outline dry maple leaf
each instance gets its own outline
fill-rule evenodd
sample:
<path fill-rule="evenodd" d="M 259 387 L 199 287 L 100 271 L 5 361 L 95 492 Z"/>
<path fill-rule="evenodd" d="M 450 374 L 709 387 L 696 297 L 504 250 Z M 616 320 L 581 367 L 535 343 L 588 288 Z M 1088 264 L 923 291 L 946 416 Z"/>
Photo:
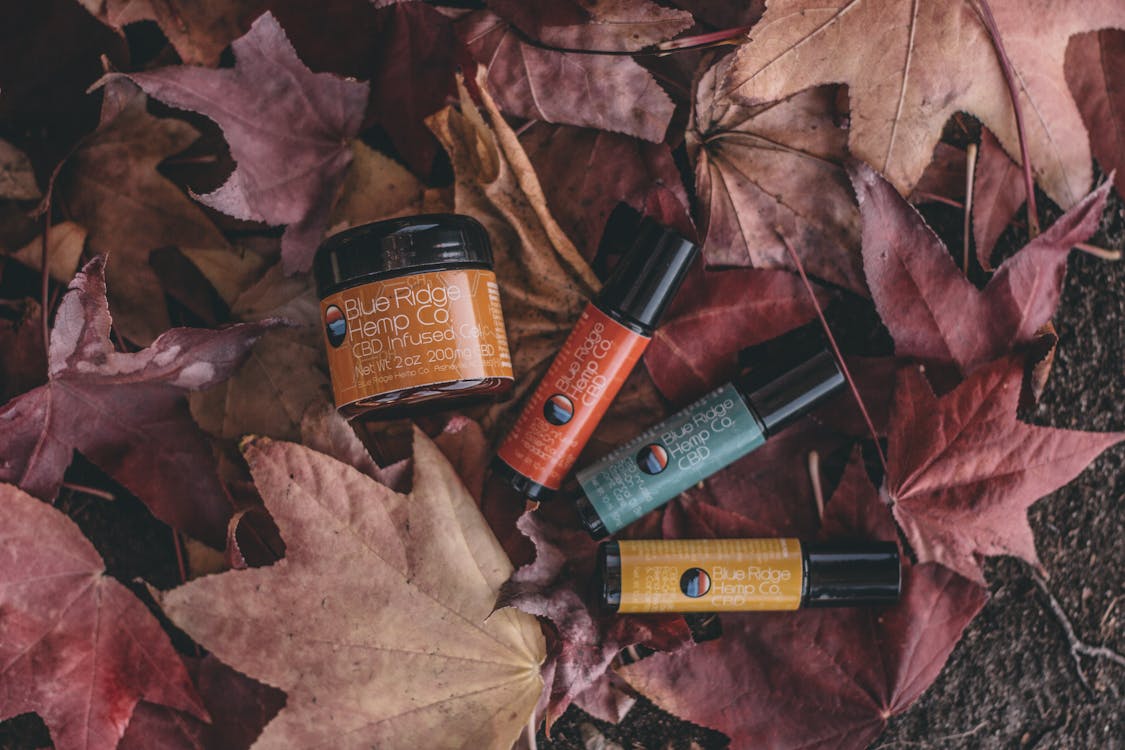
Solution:
<path fill-rule="evenodd" d="M 183 61 L 188 64 L 213 65 L 218 63 L 221 52 L 237 37 L 245 31 L 245 24 L 265 6 L 265 0 L 140 0 L 79 0 L 80 4 L 100 21 L 119 31 L 123 31 L 126 25 L 147 20 L 156 22 L 172 44 Z"/>
<path fill-rule="evenodd" d="M 863 219 L 863 256 L 868 285 L 878 312 L 894 339 L 896 355 L 937 362 L 954 362 L 963 374 L 1032 340 L 1040 327 L 1049 320 L 1058 305 L 1070 247 L 1095 231 L 1110 187 L 1108 183 L 1086 197 L 1038 237 L 1001 265 L 983 290 L 978 290 L 962 273 L 938 237 L 888 183 L 866 165 L 856 164 L 853 169 L 853 179 Z"/>
<path fill-rule="evenodd" d="M 146 607 L 119 582 L 106 575 L 101 557 L 72 521 L 55 509 L 9 485 L 0 485 L 0 507 L 6 520 L 0 532 L 0 721 L 30 711 L 38 712 L 50 730 L 56 747 L 89 750 L 114 750 L 140 700 L 161 704 L 207 720 L 207 713 L 167 635 Z"/>
<path fill-rule="evenodd" d="M 577 697 L 608 679 L 609 666 L 622 649 L 638 644 L 661 650 L 674 649 L 691 643 L 690 631 L 680 615 L 650 616 L 620 616 L 600 612 L 591 602 L 597 546 L 584 530 L 562 528 L 545 520 L 535 513 L 529 512 L 519 517 L 518 528 L 535 544 L 535 561 L 519 568 L 501 588 L 497 607 L 512 607 L 550 621 L 558 632 L 549 654 L 550 660 L 544 671 L 549 683 L 549 693 L 544 712 L 547 730 Z"/>
<path fill-rule="evenodd" d="M 697 263 L 690 271 L 645 354 L 645 364 L 657 387 L 672 402 L 679 404 L 700 396 L 736 373 L 737 353 L 742 348 L 768 340 L 811 320 L 817 314 L 798 275 L 783 271 L 735 269 L 721 271 L 706 271 Z M 826 303 L 827 295 L 820 289 L 820 303 Z"/>
<path fill-rule="evenodd" d="M 247 750 L 265 726 L 285 704 L 285 696 L 281 691 L 261 684 L 230 668 L 209 655 L 201 659 L 185 659 L 197 689 L 210 716 L 210 723 L 205 723 L 193 717 L 166 707 L 144 702 L 138 705 L 117 750 Z"/>
<path fill-rule="evenodd" d="M 414 484 L 410 495 L 398 494 L 344 464 L 296 444 L 257 439 L 244 449 L 258 488 L 285 541 L 286 557 L 273 565 L 204 577 L 160 596 L 161 605 L 175 623 L 227 664 L 288 693 L 287 704 L 254 745 L 256 750 L 311 748 L 329 744 L 338 748 L 400 748 L 508 747 L 518 738 L 541 691 L 542 634 L 535 619 L 514 610 L 491 611 L 495 593 L 512 568 L 462 483 L 433 443 L 416 430 L 414 440 Z"/>
<path fill-rule="evenodd" d="M 85 228 L 74 222 L 66 221 L 53 225 L 48 233 L 47 246 L 48 271 L 52 279 L 61 283 L 67 283 L 73 278 L 80 262 L 88 234 Z M 11 257 L 31 268 L 38 270 L 42 269 L 43 238 L 40 234 L 21 248 L 11 253 Z"/>
<path fill-rule="evenodd" d="M 1067 82 L 1089 131 L 1091 150 L 1105 172 L 1116 171 L 1115 184 L 1119 194 L 1125 195 L 1125 76 L 1121 75 L 1125 67 L 1125 30 L 1104 30 L 1073 37 L 1067 48 L 1065 66 Z"/>
<path fill-rule="evenodd" d="M 620 201 L 646 215 L 653 215 L 660 223 L 671 226 L 686 237 L 694 234 L 688 214 L 689 201 L 670 149 L 663 143 L 654 144 L 617 133 L 538 122 L 520 132 L 520 141 L 536 170 L 544 179 L 543 187 L 550 209 L 588 261 L 594 258 L 611 213 Z"/>
<path fill-rule="evenodd" d="M 549 46 L 573 49 L 636 51 L 669 38 L 691 26 L 693 19 L 691 13 L 662 6 L 647 0 L 486 0 L 489 8 L 521 31 Z"/>
<path fill-rule="evenodd" d="M 990 127 L 1009 153 L 1019 153 L 1011 99 L 993 42 L 982 19 L 980 0 L 917 0 L 911 3 L 887 0 L 771 0 L 760 22 L 750 31 L 751 42 L 740 49 L 722 89 L 752 101 L 774 101 L 821 83 L 847 83 L 852 110 L 849 150 L 884 174 L 903 195 L 908 194 L 926 167 L 947 120 L 958 111 L 970 112 Z M 1065 85 L 1063 66 L 1067 42 L 1072 34 L 1095 29 L 1125 26 L 1125 4 L 1115 0 L 1080 0 L 1063 4 L 1051 0 L 989 0 L 1018 87 L 1030 158 L 1040 185 L 1054 201 L 1067 209 L 1087 194 L 1092 178 L 1089 146 L 1079 112 Z"/>
<path fill-rule="evenodd" d="M 920 561 L 936 561 L 970 579 L 984 582 L 979 560 L 985 556 L 1010 554 L 1038 565 L 1033 535 L 1025 512 L 1035 501 L 1070 481 L 1104 450 L 1125 438 L 1125 433 L 1089 433 L 1029 425 L 1019 421 L 1016 414 L 1024 369 L 1020 361 L 1007 357 L 981 369 L 954 390 L 937 399 L 919 369 L 909 367 L 900 373 L 888 430 L 888 470 L 885 491 L 897 519 Z"/>
<path fill-rule="evenodd" d="M 41 325 L 41 309 L 39 303 L 32 299 L 25 299 L 22 304 L 21 314 L 14 320 L 0 319 L 0 349 L 5 355 L 0 359 L 0 402 L 5 402 L 12 397 L 30 390 L 44 382 L 47 370 L 46 355 Z"/>
<path fill-rule="evenodd" d="M 118 329 L 129 340 L 146 346 L 170 325 L 160 282 L 149 262 L 150 252 L 163 246 L 178 246 L 205 274 L 228 302 L 260 267 L 256 257 L 236 255 L 220 231 L 179 188 L 156 171 L 160 162 L 182 151 L 198 139 L 200 133 L 185 122 L 170 118 L 155 118 L 146 111 L 146 99 L 132 84 L 119 80 L 106 85 L 102 124 L 80 144 L 60 173 L 56 189 L 72 217 L 89 230 L 88 243 L 95 252 L 111 253 L 117 261 L 108 268 L 110 297 Z"/>
<path fill-rule="evenodd" d="M 842 161 L 846 155 L 847 133 L 837 125 L 837 94 L 834 88 L 822 87 L 803 92 L 781 101 L 746 108 L 727 96 L 720 85 L 732 59 L 726 57 L 702 75 L 697 84 L 692 118 L 686 137 L 690 157 L 694 160 L 705 256 L 710 265 L 794 268 L 785 242 L 790 243 L 811 275 L 864 294 L 859 252 L 859 219 Z"/>
<path fill-rule="evenodd" d="M 0 199 L 11 200 L 36 200 L 41 196 L 30 159 L 21 151 L 5 140 L 0 139 Z"/>
<path fill-rule="evenodd" d="M 1026 191 L 1021 169 L 1007 154 L 987 128 L 982 128 L 980 148 L 974 179 L 974 195 L 972 215 L 972 226 L 977 258 L 982 268 L 988 271 L 992 271 L 991 257 L 1000 236 L 1011 222 L 1019 208 L 1026 201 Z"/>
<path fill-rule="evenodd" d="M 721 615 L 723 637 L 677 653 L 654 655 L 620 670 L 627 681 L 661 707 L 688 720 L 729 734 L 734 747 L 815 750 L 860 750 L 880 734 L 890 717 L 907 709 L 935 679 L 963 631 L 986 601 L 986 590 L 935 564 L 913 565 L 904 560 L 902 602 L 892 607 Z M 821 538 L 895 539 L 893 522 L 865 473 L 856 451 L 826 510 Z M 678 520 L 677 536 L 696 538 L 718 534 L 737 537 L 762 536 L 762 523 L 700 504 Z"/>
<path fill-rule="evenodd" d="M 505 122 L 484 87 L 480 87 L 485 111 L 482 115 L 462 86 L 460 113 L 449 106 L 428 119 L 429 125 L 449 154 L 454 170 L 454 210 L 474 217 L 484 225 L 490 237 L 518 390 L 507 405 L 493 407 L 487 428 L 492 431 L 499 416 L 517 406 L 521 394 L 533 387 L 570 331 L 586 303 L 600 285 L 592 270 L 550 214 L 537 176 L 513 131 Z"/>
<path fill-rule="evenodd" d="M 202 203 L 236 218 L 288 225 L 282 239 L 282 258 L 287 272 L 308 270 L 327 223 L 330 208 L 352 157 L 349 142 L 359 132 L 368 95 L 368 85 L 326 73 L 312 73 L 299 58 L 274 15 L 267 13 L 256 20 L 248 33 L 233 42 L 235 68 L 214 70 L 187 66 L 174 66 L 128 75 L 148 93 L 166 104 L 204 114 L 220 125 L 238 167 L 216 191 L 198 197 Z"/>
<path fill-rule="evenodd" d="M 116 352 L 110 336 L 112 322 L 107 305 L 103 257 L 90 261 L 71 284 L 58 309 L 50 340 L 48 382 L 0 407 L 0 481 L 10 482 L 46 500 L 55 498 L 75 449 L 145 502 L 158 518 L 203 540 L 220 546 L 231 510 L 220 487 L 209 442 L 193 425 L 184 398 L 186 392 L 208 387 L 231 375 L 264 332 L 280 323 L 275 319 L 216 330 L 177 328 L 164 333 L 149 348 L 133 353 Z"/>
<path fill-rule="evenodd" d="M 473 56 L 487 74 L 488 85 L 501 109 L 515 116 L 618 132 L 655 142 L 662 141 L 674 110 L 674 104 L 650 73 L 629 57 L 562 52 L 527 44 L 498 16 L 488 11 L 477 11 L 458 20 L 455 27 Z"/>

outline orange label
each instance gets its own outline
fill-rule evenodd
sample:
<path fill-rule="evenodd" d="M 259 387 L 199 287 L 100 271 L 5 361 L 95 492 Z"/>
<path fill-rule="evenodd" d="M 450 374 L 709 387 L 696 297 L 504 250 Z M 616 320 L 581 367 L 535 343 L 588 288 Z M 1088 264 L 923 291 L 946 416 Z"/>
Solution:
<path fill-rule="evenodd" d="M 803 584 L 803 568 L 801 547 L 798 539 L 775 539 L 647 540 L 619 542 L 621 569 L 621 588 L 619 613 L 776 610 L 794 610 L 800 607 Z"/>
<path fill-rule="evenodd" d="M 456 269 L 413 274 L 360 285 L 326 296 L 321 303 L 330 373 L 337 407 L 363 399 L 405 389 L 471 379 L 513 377 L 495 273 L 486 269 Z"/>
<path fill-rule="evenodd" d="M 521 474 L 550 489 L 558 489 L 606 411 L 641 356 L 650 339 L 625 327 L 591 304 L 585 310 L 498 451 L 498 457 Z"/>

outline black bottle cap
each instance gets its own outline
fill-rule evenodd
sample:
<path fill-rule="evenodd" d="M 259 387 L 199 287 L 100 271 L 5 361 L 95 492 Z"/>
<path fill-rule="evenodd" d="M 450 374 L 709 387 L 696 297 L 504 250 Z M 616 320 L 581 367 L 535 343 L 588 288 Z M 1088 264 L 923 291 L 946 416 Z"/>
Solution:
<path fill-rule="evenodd" d="M 492 257 L 487 232 L 480 223 L 468 216 L 457 214 L 427 214 L 408 216 L 359 225 L 338 233 L 324 240 L 316 253 L 313 270 L 319 296 L 323 297 L 342 287 L 365 282 L 379 276 L 450 266 L 492 266 Z"/>
<path fill-rule="evenodd" d="M 671 230 L 661 226 L 650 218 L 645 218 L 641 223 L 632 246 L 619 261 L 597 297 L 598 306 L 610 312 L 615 312 L 647 331 L 655 328 L 686 275 L 699 250 L 698 246 Z"/>
<path fill-rule="evenodd" d="M 802 604 L 807 607 L 830 607 L 895 604 L 899 599 L 901 587 L 901 565 L 898 547 L 892 542 L 829 542 L 803 545 L 806 561 L 806 589 Z"/>
<path fill-rule="evenodd" d="M 813 409 L 844 386 L 845 380 L 834 356 L 829 349 L 819 323 L 812 323 L 793 330 L 754 348 L 753 357 L 758 361 L 739 377 L 735 382 L 763 424 L 767 437 L 773 435 Z"/>

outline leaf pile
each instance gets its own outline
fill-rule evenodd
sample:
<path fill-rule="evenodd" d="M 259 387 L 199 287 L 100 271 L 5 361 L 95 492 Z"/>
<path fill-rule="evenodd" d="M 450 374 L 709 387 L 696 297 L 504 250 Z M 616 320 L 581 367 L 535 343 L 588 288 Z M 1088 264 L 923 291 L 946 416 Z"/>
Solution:
<path fill-rule="evenodd" d="M 1125 187 L 1125 6 L 1112 0 L 657 2 L 650 0 L 491 0 L 481 3 L 351 0 L 305 3 L 259 0 L 54 0 L 15 8 L 0 32 L 0 574 L 0 719 L 37 712 L 59 750 L 369 747 L 510 747 L 550 728 L 572 703 L 606 722 L 620 721 L 641 695 L 683 718 L 726 733 L 735 747 L 863 748 L 928 688 L 986 598 L 984 559 L 1009 554 L 1041 568 L 1027 510 L 1125 437 L 1029 425 L 1017 416 L 1044 388 L 1058 338 L 1052 327 L 1072 247 L 1090 248 L 1111 191 Z M 649 216 L 700 242 L 704 253 L 581 460 L 591 460 L 734 375 L 778 335 L 825 316 L 854 386 L 762 447 L 622 532 L 629 538 L 792 536 L 897 540 L 905 559 L 903 600 L 896 608 L 721 616 L 709 635 L 679 615 L 610 617 L 591 606 L 595 548 L 564 502 L 531 509 L 489 476 L 490 452 L 634 233 L 638 216 Z M 332 408 L 317 296 L 308 272 L 320 241 L 345 228 L 393 216 L 454 211 L 476 217 L 490 235 L 518 384 L 511 401 L 392 422 L 342 420 Z M 183 584 L 165 592 L 117 578 L 137 557 L 50 507 L 71 497 L 74 520 L 86 503 L 110 504 L 110 517 L 142 516 L 163 533 Z M 941 202 L 964 218 L 965 238 L 913 207 Z"/>

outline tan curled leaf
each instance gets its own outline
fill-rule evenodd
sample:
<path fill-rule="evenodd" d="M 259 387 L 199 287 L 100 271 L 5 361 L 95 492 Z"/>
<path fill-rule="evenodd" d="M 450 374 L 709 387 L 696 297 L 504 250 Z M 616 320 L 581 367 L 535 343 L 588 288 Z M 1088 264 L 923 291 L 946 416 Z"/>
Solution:
<path fill-rule="evenodd" d="M 539 667 L 546 650 L 537 620 L 510 608 L 492 613 L 493 599 L 512 567 L 466 489 L 436 446 L 417 429 L 414 435 L 414 483 L 410 495 L 399 494 L 346 465 L 296 444 L 257 439 L 244 449 L 256 484 L 285 541 L 286 557 L 269 567 L 233 571 L 193 581 L 161 596 L 161 605 L 174 622 L 228 665 L 288 693 L 287 704 L 254 745 L 255 750 L 318 748 L 507 748 L 516 741 L 542 690 Z"/>
<path fill-rule="evenodd" d="M 48 266 L 50 277 L 61 283 L 68 283 L 75 275 L 85 243 L 87 235 L 86 229 L 77 223 L 67 221 L 52 226 L 48 235 Z M 12 253 L 12 257 L 21 263 L 37 270 L 41 269 L 43 238 L 40 234 L 24 246 Z"/>
<path fill-rule="evenodd" d="M 407 169 L 389 157 L 369 147 L 361 141 L 356 140 L 351 143 L 352 160 L 329 220 L 329 235 L 360 224 L 412 213 L 440 211 L 440 207 L 427 204 L 427 187 Z"/>

